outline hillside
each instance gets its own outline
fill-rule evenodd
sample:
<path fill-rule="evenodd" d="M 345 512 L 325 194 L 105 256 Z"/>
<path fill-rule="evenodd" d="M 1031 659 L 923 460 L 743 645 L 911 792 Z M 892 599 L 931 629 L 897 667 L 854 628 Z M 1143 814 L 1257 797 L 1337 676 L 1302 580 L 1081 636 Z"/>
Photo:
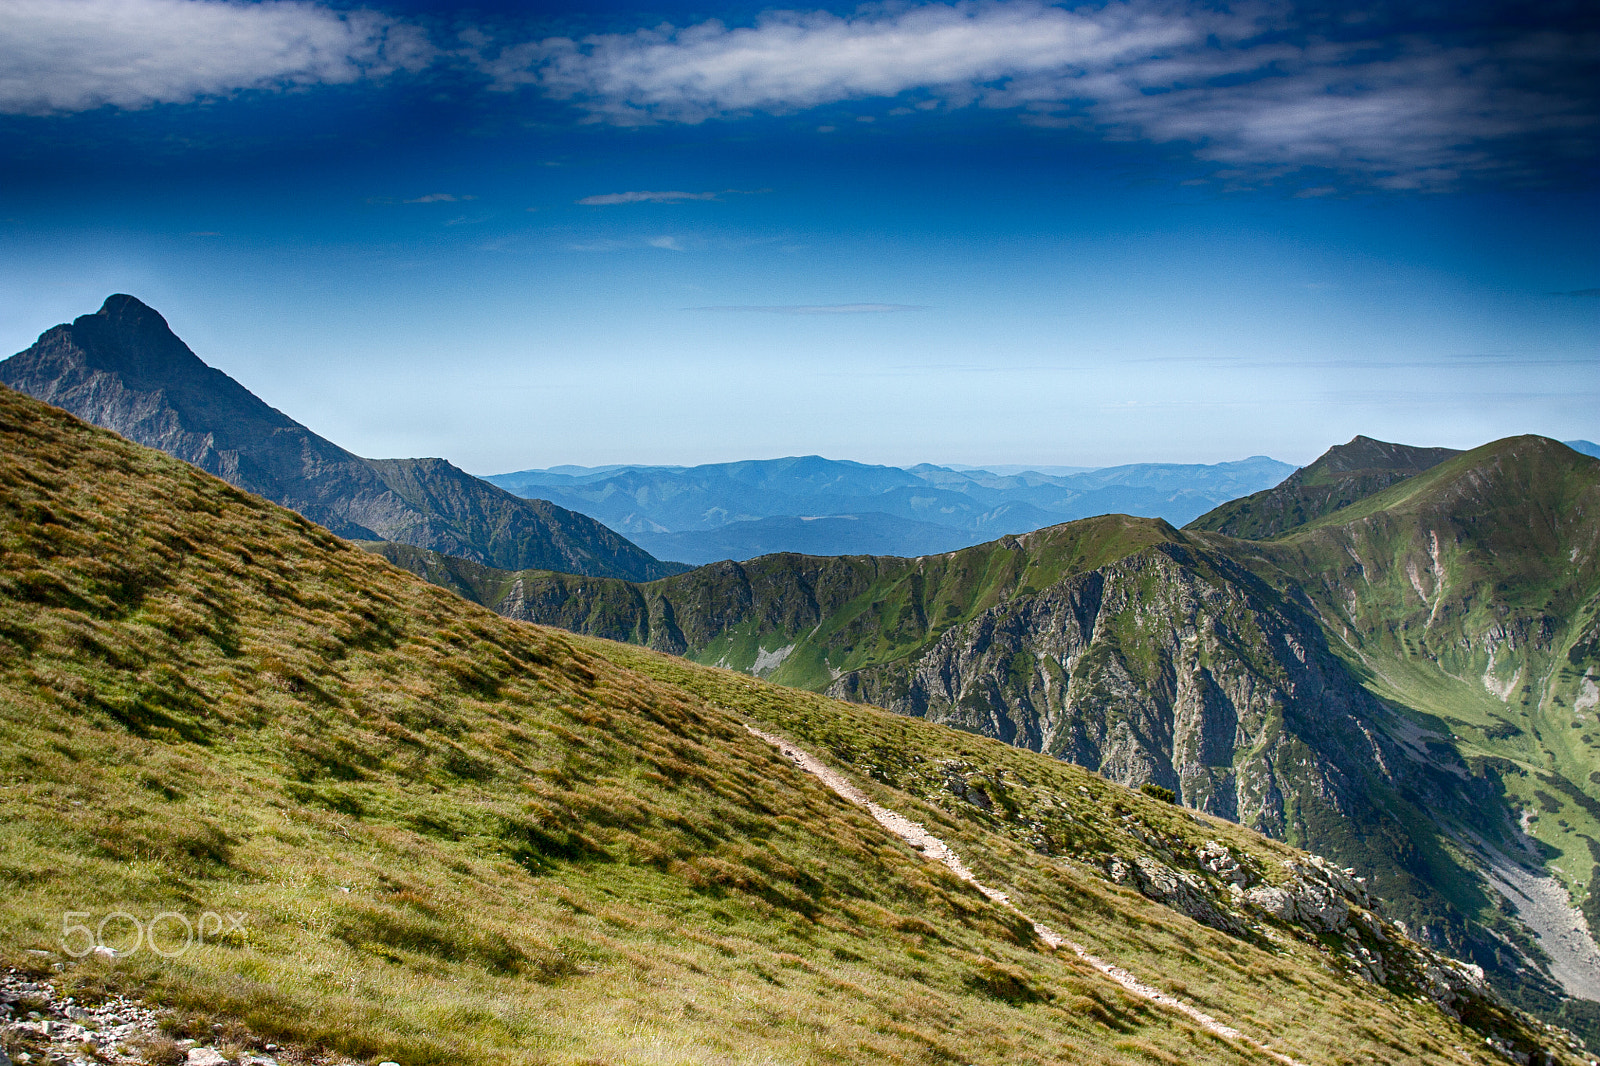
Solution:
<path fill-rule="evenodd" d="M 552 1062 L 1260 1062 L 1264 1045 L 1299 1062 L 1501 1063 L 1509 1055 L 1573 1062 L 1561 1034 L 1527 1023 L 1476 989 L 1471 971 L 1428 952 L 1373 915 L 1363 887 L 1338 870 L 1220 820 L 1202 818 L 1035 753 L 648 652 L 512 622 L 469 604 L 210 476 L 7 391 L 0 391 L 0 745 L 6 818 L 0 824 L 0 957 L 90 1006 L 112 992 L 162 1005 L 166 1035 L 202 1037 L 235 1056 L 277 1040 L 287 1051 L 422 1064 Z M 881 804 L 936 829 L 1020 914 L 920 854 L 749 732 L 751 722 L 808 748 Z M 75 919 L 226 912 L 236 923 L 185 950 L 170 919 L 158 953 L 83 954 L 63 942 L 62 912 Z M 1022 912 L 1130 971 L 1183 1010 L 1156 1004 L 1079 956 L 1051 948 Z M 40 1026 L 8 1025 L 9 1053 L 47 1046 Z M 1193 1018 L 1220 1017 L 1242 1037 L 1216 1036 Z"/>
<path fill-rule="evenodd" d="M 1329 855 L 1368 874 L 1393 911 L 1428 941 L 1471 958 L 1518 1001 L 1589 1028 L 1600 1019 L 1600 953 L 1574 904 L 1600 919 L 1600 904 L 1586 903 L 1600 857 L 1596 765 L 1583 724 L 1595 710 L 1587 654 L 1593 626 L 1595 503 L 1587 494 L 1592 463 L 1554 442 L 1532 438 L 1480 448 L 1364 498 L 1272 542 L 1252 542 L 1110 515 L 926 559 L 771 557 L 713 566 L 644 586 L 540 573 L 451 572 L 458 589 L 506 614 L 626 641 L 955 726 L 1079 763 L 1133 787 L 1149 782 L 1173 790 L 1182 802 Z M 1506 714 L 1502 695 L 1533 677 L 1549 688 L 1544 721 Z M 1428 575 L 1442 564 L 1455 599 L 1438 600 Z"/>
<path fill-rule="evenodd" d="M 1454 449 L 1413 447 L 1357 436 L 1347 444 L 1333 447 L 1313 463 L 1293 473 L 1279 485 L 1223 504 L 1192 521 L 1184 528 L 1219 533 L 1246 539 L 1266 539 L 1338 510 L 1459 454 Z"/>
<path fill-rule="evenodd" d="M 439 459 L 367 460 L 348 452 L 272 408 L 229 377 L 201 361 L 171 330 L 159 314 L 129 295 L 110 296 L 98 312 L 46 331 L 34 346 L 0 363 L 0 382 L 209 471 L 238 487 L 285 505 L 344 537 L 397 540 L 498 567 L 517 569 L 532 567 L 637 579 L 660 577 L 683 568 L 660 562 L 599 522 L 541 500 L 524 500 L 485 483 Z"/>
<path fill-rule="evenodd" d="M 1495 969 L 1515 972 L 1537 953 L 1526 933 L 1499 920 L 1469 861 L 1451 849 L 1427 812 L 1436 808 L 1471 812 L 1473 831 L 1497 841 L 1512 833 L 1511 817 L 1482 768 L 1470 769 L 1448 748 L 1418 753 L 1388 736 L 1394 717 L 1329 650 L 1315 618 L 1223 555 L 1158 521 L 1108 515 L 945 555 L 918 559 L 773 557 L 711 566 L 645 586 L 536 572 L 503 574 L 389 553 L 394 560 L 453 586 L 505 614 L 652 648 L 893 710 L 1069 760 L 1135 788 L 1147 782 L 1172 789 L 1181 802 L 1361 868 L 1394 913 L 1440 944 Z"/>
<path fill-rule="evenodd" d="M 1484 446 L 1256 549 L 1250 562 L 1264 578 L 1305 591 L 1341 652 L 1375 692 L 1416 712 L 1418 725 L 1434 735 L 1448 736 L 1468 760 L 1494 770 L 1544 866 L 1592 917 L 1600 878 L 1600 730 L 1595 729 L 1600 653 L 1600 462 L 1543 437 L 1517 437 Z"/>

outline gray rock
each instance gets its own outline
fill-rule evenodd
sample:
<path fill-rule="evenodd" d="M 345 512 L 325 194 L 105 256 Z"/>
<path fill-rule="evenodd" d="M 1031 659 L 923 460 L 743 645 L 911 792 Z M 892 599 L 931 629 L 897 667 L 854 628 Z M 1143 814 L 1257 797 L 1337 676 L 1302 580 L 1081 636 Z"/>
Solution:
<path fill-rule="evenodd" d="M 1279 887 L 1268 885 L 1259 885 L 1248 890 L 1244 895 L 1246 902 L 1286 922 L 1296 921 L 1297 912 L 1293 898 L 1289 892 Z"/>
<path fill-rule="evenodd" d="M 1249 874 L 1225 845 L 1213 840 L 1206 840 L 1196 852 L 1197 860 L 1203 868 L 1222 879 L 1241 889 L 1248 887 L 1250 880 Z"/>
<path fill-rule="evenodd" d="M 1131 881 L 1141 893 L 1203 924 L 1237 935 L 1242 935 L 1246 928 L 1237 918 L 1225 912 L 1209 897 L 1206 887 L 1189 874 L 1177 871 L 1147 854 L 1134 857 L 1132 867 L 1114 857 L 1108 865 L 1112 879 L 1120 884 Z"/>

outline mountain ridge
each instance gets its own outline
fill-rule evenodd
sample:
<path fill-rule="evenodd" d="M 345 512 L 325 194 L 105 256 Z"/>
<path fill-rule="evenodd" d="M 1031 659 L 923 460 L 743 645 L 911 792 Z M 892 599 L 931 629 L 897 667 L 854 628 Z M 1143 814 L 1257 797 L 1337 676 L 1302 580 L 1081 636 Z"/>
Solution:
<path fill-rule="evenodd" d="M 1073 519 L 1107 513 L 1135 513 L 1181 523 L 1226 500 L 1274 483 L 1293 468 L 1263 456 L 1219 464 L 1134 464 L 1057 476 L 1033 471 L 999 474 L 983 469 L 957 469 L 924 464 L 906 468 L 872 465 L 811 455 L 686 467 L 621 466 L 581 470 L 531 470 L 489 476 L 489 480 L 519 494 L 545 494 L 563 505 L 592 515 L 657 551 L 699 563 L 785 551 L 827 555 L 854 554 L 870 547 L 878 554 L 910 556 L 968 546 L 1002 535 L 1023 533 Z M 794 524 L 801 520 L 878 514 L 882 543 L 870 544 L 843 522 L 826 527 L 836 537 Z"/>
<path fill-rule="evenodd" d="M 1423 448 L 1380 441 L 1357 434 L 1350 442 L 1329 449 L 1313 463 L 1295 472 L 1278 485 L 1223 504 L 1188 523 L 1185 528 L 1220 533 L 1245 539 L 1268 539 L 1342 508 L 1461 453 L 1449 448 Z"/>
<path fill-rule="evenodd" d="M 109 297 L 98 312 L 46 331 L 34 346 L 0 363 L 1 382 L 203 468 L 242 488 L 282 503 L 343 536 L 359 539 L 399 539 L 491 565 L 514 569 L 536 566 L 645 579 L 662 576 L 682 568 L 661 562 L 595 520 L 545 502 L 526 501 L 485 483 L 440 459 L 367 460 L 333 444 L 265 403 L 227 375 L 205 364 L 174 334 L 160 314 L 126 293 Z"/>

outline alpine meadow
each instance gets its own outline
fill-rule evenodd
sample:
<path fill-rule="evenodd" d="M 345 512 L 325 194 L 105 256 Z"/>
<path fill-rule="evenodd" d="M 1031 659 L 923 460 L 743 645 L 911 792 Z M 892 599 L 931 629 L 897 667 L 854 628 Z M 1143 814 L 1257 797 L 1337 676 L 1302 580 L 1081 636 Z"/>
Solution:
<path fill-rule="evenodd" d="M 1600 11 L 1591 1 L 1269 0 L 723 0 L 0 0 L 0 1066 L 1600 1066 Z"/>

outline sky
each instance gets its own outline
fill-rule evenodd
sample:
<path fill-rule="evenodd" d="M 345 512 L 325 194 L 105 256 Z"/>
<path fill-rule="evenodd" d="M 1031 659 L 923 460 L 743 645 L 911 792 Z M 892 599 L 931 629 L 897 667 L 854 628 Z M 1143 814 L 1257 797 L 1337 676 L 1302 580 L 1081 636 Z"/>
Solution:
<path fill-rule="evenodd" d="M 1600 441 L 1600 16 L 1593 3 L 970 2 L 873 4 L 320 2 L 309 0 L 0 0 L 0 350 L 10 353 L 122 291 L 155 307 L 200 356 L 309 427 L 363 456 L 443 456 L 478 474 L 566 464 L 698 463 L 810 453 L 865 462 L 1076 465 L 1221 461 L 1261 454 L 1300 464 L 1357 434 L 1421 445 L 1471 446 L 1518 432 Z"/>

